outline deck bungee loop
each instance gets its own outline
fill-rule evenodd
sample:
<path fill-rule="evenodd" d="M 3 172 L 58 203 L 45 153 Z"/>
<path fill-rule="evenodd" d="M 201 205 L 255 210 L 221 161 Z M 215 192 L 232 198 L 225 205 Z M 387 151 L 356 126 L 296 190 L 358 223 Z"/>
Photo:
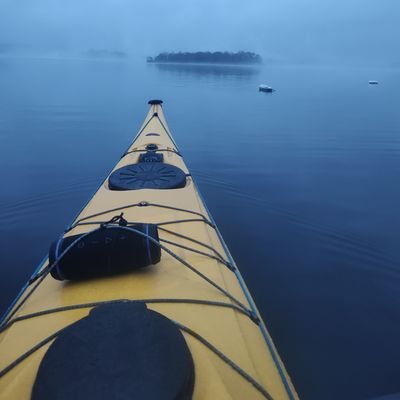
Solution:
<path fill-rule="evenodd" d="M 224 399 L 297 399 L 296 393 L 246 286 L 213 219 L 202 198 L 166 124 L 160 100 L 151 100 L 150 110 L 139 132 L 118 163 L 79 214 L 52 246 L 49 255 L 32 276 L 4 316 L 0 325 L 0 394 L 6 399 L 45 399 L 54 397 L 65 398 L 97 398 L 101 387 L 102 396 L 111 390 L 113 399 L 121 399 L 128 392 L 145 399 L 152 398 L 185 400 Z M 173 376 L 169 373 L 174 367 L 169 354 L 174 345 L 174 338 L 185 363 L 193 362 L 193 372 L 187 366 Z M 139 354 L 140 343 L 151 337 L 146 343 L 154 358 L 164 359 L 152 370 L 145 355 Z M 98 349 L 107 348 L 117 373 L 101 358 Z M 62 355 L 71 352 L 71 361 L 65 369 Z M 125 353 L 137 354 L 137 360 L 126 362 Z M 149 324 L 142 335 L 131 334 L 141 330 L 142 323 Z M 75 375 L 79 364 L 83 366 L 84 376 Z M 95 349 L 88 354 L 84 342 Z M 155 327 L 165 326 L 165 336 Z M 119 340 L 114 340 L 113 335 L 121 335 Z M 171 342 L 165 339 L 169 331 Z"/>
<path fill-rule="evenodd" d="M 19 305 L 9 317 L 5 321 L 6 325 L 12 317 L 22 306 L 39 286 L 42 281 L 47 277 L 68 254 L 71 250 L 86 238 L 103 229 L 120 229 L 135 233 L 147 239 L 152 242 L 193 272 L 220 291 L 231 300 L 249 316 L 254 322 L 258 323 L 260 320 L 258 316 L 249 309 L 242 303 L 228 292 L 199 271 L 189 263 L 165 246 L 160 243 L 151 236 L 136 229 L 126 226 L 117 226 L 109 224 L 100 223 L 100 227 L 92 230 L 80 236 L 67 246 L 62 252 L 49 266 L 38 273 L 37 275 L 30 279 L 29 284 L 33 283 L 39 279 L 39 281 L 31 290 L 26 297 L 22 299 Z M 192 251 L 197 251 L 194 249 L 189 249 Z M 203 253 L 203 255 L 210 256 L 207 254 Z M 111 220 L 115 220 L 114 216 Z M 1 331 L 3 324 L 0 327 Z M 215 258 L 212 255 L 211 258 Z"/>

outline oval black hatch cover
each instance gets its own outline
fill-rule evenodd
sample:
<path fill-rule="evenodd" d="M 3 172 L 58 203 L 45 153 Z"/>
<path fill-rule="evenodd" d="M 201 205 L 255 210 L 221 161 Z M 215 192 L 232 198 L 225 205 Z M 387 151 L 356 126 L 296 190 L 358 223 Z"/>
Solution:
<path fill-rule="evenodd" d="M 109 180 L 109 188 L 112 190 L 127 190 L 150 189 L 171 189 L 184 187 L 186 183 L 186 175 L 181 169 L 173 165 L 162 163 L 139 163 L 135 164 L 132 164 L 119 168 L 110 175 Z"/>
<path fill-rule="evenodd" d="M 40 365 L 31 396 L 31 400 L 130 400 L 134 399 L 147 400 L 191 400 L 194 384 L 194 367 L 192 357 L 183 335 L 174 323 L 159 313 L 148 309 L 145 304 L 130 302 L 122 302 L 100 306 L 92 310 L 88 316 L 69 326 L 61 333 L 48 349 Z"/>

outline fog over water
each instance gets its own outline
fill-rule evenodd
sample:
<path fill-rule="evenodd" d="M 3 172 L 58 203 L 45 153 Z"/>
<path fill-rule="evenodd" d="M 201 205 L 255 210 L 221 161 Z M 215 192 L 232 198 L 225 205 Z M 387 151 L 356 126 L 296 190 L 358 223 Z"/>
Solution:
<path fill-rule="evenodd" d="M 363 0 L 340 0 L 336 1 L 320 0 L 282 0 L 278 2 L 229 0 L 205 0 L 201 2 L 189 2 L 181 0 L 142 2 L 134 2 L 126 0 L 71 0 L 62 3 L 55 0 L 3 0 L 0 5 L 0 46 L 19 53 L 71 56 L 93 48 L 118 49 L 128 52 L 133 58 L 153 55 L 161 51 L 238 50 L 248 50 L 260 52 L 266 61 L 277 63 L 326 63 L 338 65 L 379 66 L 400 65 L 400 54 L 398 50 L 400 6 L 399 0 L 385 0 L 370 2 Z"/>
<path fill-rule="evenodd" d="M 49 249 L 49 244 L 60 235 L 118 160 L 142 122 L 150 98 L 163 98 L 167 121 L 191 171 L 251 291 L 287 369 L 302 400 L 383 400 L 383 396 L 400 394 L 400 322 L 400 184 L 400 51 L 400 1 L 326 0 L 237 1 L 184 1 L 70 0 L 62 3 L 54 0 L 0 0 L 0 169 L 3 173 L 0 194 L 0 315 Z M 145 57 L 164 51 L 218 51 L 253 50 L 263 56 L 263 65 L 146 64 Z M 90 51 L 122 51 L 127 57 L 92 57 Z M 275 87 L 275 94 L 258 92 L 261 82 Z M 378 80 L 380 85 L 368 85 L 370 79 Z"/>

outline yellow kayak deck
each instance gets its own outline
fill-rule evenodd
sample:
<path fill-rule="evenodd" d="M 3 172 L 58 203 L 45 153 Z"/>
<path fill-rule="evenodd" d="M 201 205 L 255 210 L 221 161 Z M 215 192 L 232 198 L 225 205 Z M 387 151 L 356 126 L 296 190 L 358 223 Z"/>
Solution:
<path fill-rule="evenodd" d="M 3 371 L 22 355 L 53 334 L 87 315 L 95 303 L 122 299 L 147 301 L 147 306 L 195 332 L 243 371 L 244 376 L 195 336 L 184 330 L 184 336 L 193 357 L 195 368 L 195 383 L 193 399 L 263 399 L 269 396 L 273 399 L 297 399 L 297 395 L 273 344 L 236 267 L 201 197 L 168 129 L 161 105 L 156 103 L 151 105 L 147 116 L 138 134 L 113 171 L 123 166 L 136 163 L 148 144 L 156 144 L 164 156 L 164 162 L 178 167 L 188 174 L 184 188 L 166 190 L 146 189 L 121 191 L 109 190 L 107 178 L 78 216 L 66 236 L 85 233 L 122 212 L 127 221 L 159 224 L 160 243 L 177 257 L 163 249 L 159 264 L 121 275 L 78 282 L 60 282 L 47 275 L 25 302 L 24 299 L 36 282 L 26 288 L 4 319 L 0 336 L 0 371 Z M 32 387 L 42 358 L 51 344 L 51 340 L 0 376 L 0 398 L 5 399 L 30 399 Z M 65 306 L 63 311 L 44 313 L 24 319 L 20 317 Z M 49 264 L 47 259 L 41 267 L 42 272 Z M 76 310 L 75 305 L 84 305 Z M 74 226 L 78 222 L 86 222 Z"/>

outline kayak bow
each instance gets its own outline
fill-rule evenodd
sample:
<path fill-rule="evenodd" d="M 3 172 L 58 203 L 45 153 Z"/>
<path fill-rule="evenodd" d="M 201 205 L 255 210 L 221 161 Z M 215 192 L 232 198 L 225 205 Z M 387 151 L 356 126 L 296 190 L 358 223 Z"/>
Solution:
<path fill-rule="evenodd" d="M 256 307 L 211 215 L 207 209 L 166 123 L 160 100 L 151 100 L 148 114 L 138 134 L 111 173 L 61 237 L 50 249 L 49 255 L 36 271 L 5 315 L 0 326 L 0 394 L 2 399 L 99 398 L 123 399 L 127 398 L 190 399 L 297 399 L 296 393 Z"/>

